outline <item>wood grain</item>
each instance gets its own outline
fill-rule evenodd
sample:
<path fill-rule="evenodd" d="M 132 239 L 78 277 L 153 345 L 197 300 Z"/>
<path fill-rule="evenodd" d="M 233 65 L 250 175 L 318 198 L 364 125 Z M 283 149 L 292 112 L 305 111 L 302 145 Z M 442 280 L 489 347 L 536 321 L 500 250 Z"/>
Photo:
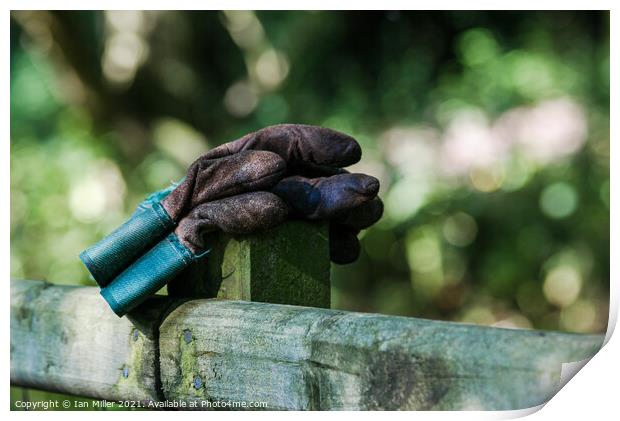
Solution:
<path fill-rule="evenodd" d="M 109 308 L 95 287 L 58 286 L 41 281 L 11 281 L 11 384 L 81 396 L 114 400 L 128 399 L 146 401 L 160 399 L 157 328 L 159 324 L 157 307 L 163 298 L 158 297 L 144 304 L 137 312 L 138 317 L 119 318 Z"/>
<path fill-rule="evenodd" d="M 525 330 L 512 330 L 419 319 L 284 305 L 213 299 L 173 302 L 165 297 L 155 297 L 128 317 L 119 318 L 110 311 L 94 287 L 55 286 L 41 281 L 11 281 L 11 384 L 107 400 L 141 400 L 145 402 L 172 400 L 197 403 L 200 408 L 206 402 L 265 402 L 268 409 L 452 409 L 520 409 L 544 403 L 555 393 L 559 383 L 562 363 L 589 358 L 600 349 L 604 338 L 600 335 L 583 335 Z"/>
<path fill-rule="evenodd" d="M 237 236 L 221 233 L 211 233 L 206 239 L 210 253 L 201 261 L 191 266 L 183 274 L 168 285 L 168 294 L 177 297 L 234 299 L 239 300 L 330 308 L 330 273 L 329 244 L 327 224 L 302 221 L 289 221 L 271 230 L 251 235 Z"/>
<path fill-rule="evenodd" d="M 167 398 L 200 401 L 264 401 L 272 409 L 308 410 L 313 409 L 415 410 L 430 409 L 514 409 L 530 407 L 547 401 L 556 391 L 559 383 L 562 363 L 581 360 L 593 355 L 601 346 L 603 337 L 595 335 L 578 335 L 525 330 L 511 330 L 409 318 L 237 301 L 198 300 L 183 304 L 170 314 L 160 328 L 160 346 L 162 385 Z"/>

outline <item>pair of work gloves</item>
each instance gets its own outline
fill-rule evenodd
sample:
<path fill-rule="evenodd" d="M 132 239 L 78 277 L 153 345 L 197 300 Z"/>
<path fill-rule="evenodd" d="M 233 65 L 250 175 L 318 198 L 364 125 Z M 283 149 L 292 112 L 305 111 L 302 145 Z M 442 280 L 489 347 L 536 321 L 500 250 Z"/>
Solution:
<path fill-rule="evenodd" d="M 361 252 L 357 234 L 377 221 L 382 216 L 383 204 L 378 197 L 379 181 L 373 177 L 362 174 L 352 174 L 341 168 L 359 162 L 362 149 L 352 137 L 335 131 L 315 126 L 286 124 L 266 128 L 215 148 L 199 158 L 189 167 L 186 177 L 177 184 L 153 194 L 141 203 L 129 219 L 112 233 L 80 254 L 81 259 L 101 288 L 102 295 L 116 314 L 122 316 L 153 294 L 187 267 L 205 255 L 205 236 L 217 230 L 232 234 L 247 234 L 271 228 L 291 217 L 312 220 L 329 220 L 330 257 L 333 262 L 343 264 L 355 261 Z"/>

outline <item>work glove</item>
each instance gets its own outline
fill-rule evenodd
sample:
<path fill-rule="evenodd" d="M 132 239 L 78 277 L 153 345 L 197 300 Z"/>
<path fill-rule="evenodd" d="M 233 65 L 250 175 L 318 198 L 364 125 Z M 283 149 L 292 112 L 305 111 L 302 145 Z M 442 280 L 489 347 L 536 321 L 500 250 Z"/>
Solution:
<path fill-rule="evenodd" d="M 379 220 L 383 212 L 383 203 L 377 196 L 380 184 L 376 178 L 362 174 L 350 174 L 342 168 L 357 163 L 361 157 L 361 147 L 352 137 L 332 130 L 315 126 L 289 124 L 285 124 L 265 128 L 247 135 L 237 140 L 220 146 L 204 155 L 211 158 L 231 156 L 240 152 L 250 150 L 270 151 L 276 153 L 287 163 L 287 176 L 271 190 L 283 199 L 292 210 L 291 216 L 304 219 L 330 221 L 330 255 L 332 262 L 340 264 L 352 263 L 360 256 L 360 246 L 357 235 L 361 230 L 367 228 Z M 172 201 L 168 197 L 165 202 Z"/>

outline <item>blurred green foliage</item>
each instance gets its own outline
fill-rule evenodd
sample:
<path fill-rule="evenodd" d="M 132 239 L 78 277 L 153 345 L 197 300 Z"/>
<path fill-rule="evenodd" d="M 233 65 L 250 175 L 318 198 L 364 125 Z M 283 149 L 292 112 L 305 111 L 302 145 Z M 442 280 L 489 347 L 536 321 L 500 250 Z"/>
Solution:
<path fill-rule="evenodd" d="M 525 327 L 582 332 L 604 332 L 607 323 L 609 274 L 609 13 L 589 12 L 37 12 L 13 12 L 11 20 L 11 275 L 17 278 L 46 279 L 56 283 L 91 284 L 77 254 L 119 225 L 146 194 L 182 177 L 188 164 L 203 151 L 270 124 L 293 122 L 327 126 L 354 135 L 364 147 L 364 158 L 352 169 L 379 177 L 387 211 L 379 224 L 363 233 L 361 258 L 354 265 L 333 267 L 333 306 L 339 308 L 512 327 Z"/>

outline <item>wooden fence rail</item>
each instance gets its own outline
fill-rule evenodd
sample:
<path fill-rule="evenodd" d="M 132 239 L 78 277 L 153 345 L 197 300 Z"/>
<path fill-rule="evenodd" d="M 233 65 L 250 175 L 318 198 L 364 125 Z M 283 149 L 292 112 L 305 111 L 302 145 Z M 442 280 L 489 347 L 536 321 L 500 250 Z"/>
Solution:
<path fill-rule="evenodd" d="M 107 307 L 94 287 L 55 286 L 41 281 L 11 281 L 11 384 L 109 400 L 138 400 L 144 403 L 170 401 L 192 402 L 200 408 L 207 402 L 264 402 L 269 409 L 518 409 L 542 404 L 556 392 L 559 383 L 562 363 L 583 360 L 595 354 L 603 343 L 603 336 L 568 334 L 527 330 L 512 330 L 409 318 L 252 302 L 206 299 L 189 301 L 160 297 L 150 300 L 129 317 L 117 318 Z"/>

